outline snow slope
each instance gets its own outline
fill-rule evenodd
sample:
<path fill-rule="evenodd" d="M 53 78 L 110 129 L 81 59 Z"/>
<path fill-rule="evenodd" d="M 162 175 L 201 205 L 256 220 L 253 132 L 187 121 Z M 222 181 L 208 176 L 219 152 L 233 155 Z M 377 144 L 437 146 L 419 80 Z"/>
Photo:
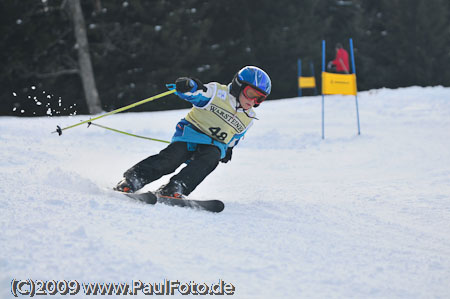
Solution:
<path fill-rule="evenodd" d="M 231 163 L 221 165 L 190 195 L 198 199 L 216 198 L 225 201 L 225 211 L 217 214 L 161 205 L 150 206 L 138 203 L 107 190 L 114 186 L 128 167 L 163 148 L 164 144 L 125 136 L 98 128 L 82 126 L 65 131 L 63 135 L 50 134 L 57 125 L 66 126 L 88 118 L 84 116 L 49 118 L 0 117 L 0 298 L 11 298 L 11 279 L 56 280 L 76 280 L 80 282 L 131 282 L 135 280 L 157 283 L 165 280 L 213 284 L 222 280 L 235 286 L 234 298 L 450 298 L 450 87 L 411 87 L 396 90 L 382 89 L 359 93 L 359 102 L 362 136 L 357 136 L 354 97 L 330 96 L 326 98 L 326 140 L 321 139 L 321 97 L 305 97 L 266 102 L 257 109 L 259 119 L 236 149 Z M 169 140 L 177 121 L 185 115 L 187 110 L 146 113 L 124 113 L 104 118 L 97 123 L 142 135 Z M 153 191 L 169 178 L 165 177 L 145 188 Z M 82 290 L 76 297 L 84 297 Z"/>

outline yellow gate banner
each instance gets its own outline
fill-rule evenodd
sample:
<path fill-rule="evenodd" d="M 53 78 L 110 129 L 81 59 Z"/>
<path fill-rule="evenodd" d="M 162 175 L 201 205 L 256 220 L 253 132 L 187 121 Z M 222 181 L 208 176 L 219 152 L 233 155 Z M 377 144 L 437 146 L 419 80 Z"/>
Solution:
<path fill-rule="evenodd" d="M 301 88 L 315 88 L 316 86 L 316 84 L 315 77 L 298 77 L 298 87 Z"/>
<path fill-rule="evenodd" d="M 339 74 L 324 72 L 322 72 L 322 94 L 326 94 L 330 95 L 334 94 L 351 95 L 357 95 L 356 74 Z"/>

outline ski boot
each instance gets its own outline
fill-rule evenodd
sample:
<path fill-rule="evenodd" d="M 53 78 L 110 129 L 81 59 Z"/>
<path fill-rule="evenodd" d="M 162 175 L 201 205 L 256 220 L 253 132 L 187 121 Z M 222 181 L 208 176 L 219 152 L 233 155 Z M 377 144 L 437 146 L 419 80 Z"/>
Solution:
<path fill-rule="evenodd" d="M 175 181 L 171 181 L 165 185 L 161 186 L 155 193 L 160 197 L 167 197 L 178 198 L 182 199 L 187 197 L 184 194 L 186 190 L 186 187 L 184 183 L 180 181 L 174 180 Z"/>
<path fill-rule="evenodd" d="M 134 193 L 136 190 L 132 183 L 125 178 L 123 178 L 113 189 L 117 191 L 123 192 L 126 193 Z"/>

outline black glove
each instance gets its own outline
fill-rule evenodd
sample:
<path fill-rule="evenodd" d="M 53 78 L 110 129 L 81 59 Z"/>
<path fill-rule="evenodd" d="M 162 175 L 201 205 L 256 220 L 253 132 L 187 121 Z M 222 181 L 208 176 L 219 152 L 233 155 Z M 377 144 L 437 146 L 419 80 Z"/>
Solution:
<path fill-rule="evenodd" d="M 206 91 L 207 89 L 199 79 L 186 77 L 181 77 L 177 79 L 176 79 L 175 83 L 176 87 L 176 90 L 181 93 L 191 92 L 195 92 L 199 89 L 203 89 L 201 90 Z"/>
<path fill-rule="evenodd" d="M 225 163 L 229 162 L 232 158 L 232 153 L 233 147 L 228 147 L 224 158 L 221 159 L 220 162 Z"/>

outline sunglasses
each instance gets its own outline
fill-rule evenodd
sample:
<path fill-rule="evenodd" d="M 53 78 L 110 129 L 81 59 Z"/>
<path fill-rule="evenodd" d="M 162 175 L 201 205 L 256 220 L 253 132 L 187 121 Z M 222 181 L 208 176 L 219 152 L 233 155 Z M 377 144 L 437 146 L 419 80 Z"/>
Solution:
<path fill-rule="evenodd" d="M 261 92 L 255 89 L 250 86 L 246 86 L 243 90 L 243 95 L 248 99 L 253 101 L 257 104 L 261 104 L 266 98 L 267 96 Z"/>

